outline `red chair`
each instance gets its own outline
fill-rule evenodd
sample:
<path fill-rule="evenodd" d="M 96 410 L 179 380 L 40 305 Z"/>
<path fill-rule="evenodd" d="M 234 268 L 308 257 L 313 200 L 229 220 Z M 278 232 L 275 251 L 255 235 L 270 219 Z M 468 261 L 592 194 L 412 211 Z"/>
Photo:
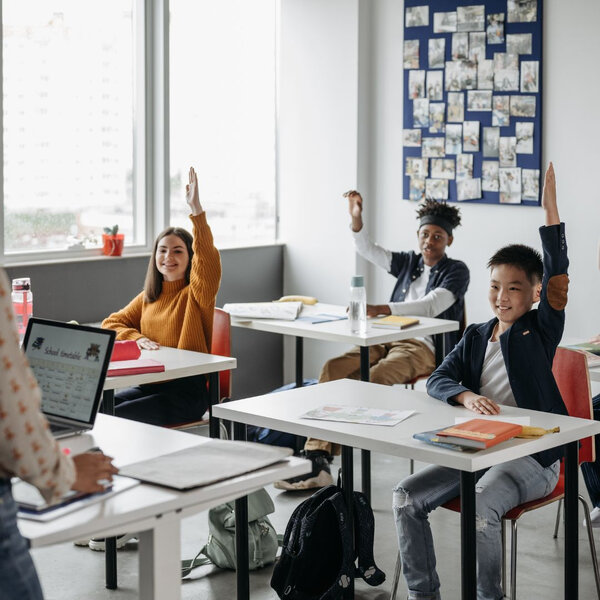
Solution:
<path fill-rule="evenodd" d="M 219 308 L 214 309 L 212 338 L 210 352 L 220 356 L 231 356 L 231 331 L 230 314 Z M 232 385 L 232 375 L 231 370 L 219 371 L 219 403 L 226 401 L 231 397 Z M 173 425 L 169 425 L 168 428 L 180 430 L 185 430 L 197 427 L 204 426 L 209 424 L 209 418 Z M 221 421 L 221 429 L 222 437 L 227 438 L 227 431 Z"/>
<path fill-rule="evenodd" d="M 553 373 L 569 415 L 575 417 L 593 419 L 593 412 L 587 359 L 583 352 L 558 347 L 553 364 Z M 564 466 L 562 463 L 559 480 L 553 492 L 544 497 L 515 507 L 504 515 L 502 521 L 502 576 L 503 588 L 506 592 L 506 521 L 511 523 L 511 566 L 510 599 L 516 600 L 517 521 L 526 513 L 556 501 L 561 501 L 564 496 Z M 588 537 L 594 570 L 598 598 L 600 599 L 600 576 L 594 539 L 591 525 L 589 508 L 583 496 L 579 494 L 578 499 L 582 504 L 586 519 Z M 579 452 L 579 463 L 595 461 L 595 450 L 594 439 L 592 437 L 581 440 Z M 456 497 L 442 506 L 457 513 L 461 511 L 460 497 Z M 398 554 L 395 577 L 391 599 L 394 599 L 401 568 L 400 557 Z"/>

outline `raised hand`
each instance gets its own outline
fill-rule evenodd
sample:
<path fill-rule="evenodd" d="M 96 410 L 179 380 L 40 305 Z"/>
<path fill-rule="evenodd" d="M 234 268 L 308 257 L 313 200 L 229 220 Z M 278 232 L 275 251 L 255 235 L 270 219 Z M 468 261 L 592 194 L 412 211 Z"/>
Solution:
<path fill-rule="evenodd" d="M 542 198 L 542 205 L 544 209 L 546 217 L 546 226 L 560 224 L 560 219 L 557 206 L 556 181 L 552 162 L 550 162 L 545 175 Z"/>
<path fill-rule="evenodd" d="M 348 199 L 349 212 L 352 218 L 352 227 L 353 231 L 358 232 L 363 227 L 362 216 L 362 203 L 363 201 L 360 193 L 355 190 L 351 190 L 343 194 L 344 197 Z"/>
<path fill-rule="evenodd" d="M 197 215 L 202 213 L 203 209 L 200 203 L 198 189 L 197 175 L 193 167 L 190 167 L 189 174 L 189 182 L 186 186 L 186 201 L 190 208 L 192 215 Z"/>

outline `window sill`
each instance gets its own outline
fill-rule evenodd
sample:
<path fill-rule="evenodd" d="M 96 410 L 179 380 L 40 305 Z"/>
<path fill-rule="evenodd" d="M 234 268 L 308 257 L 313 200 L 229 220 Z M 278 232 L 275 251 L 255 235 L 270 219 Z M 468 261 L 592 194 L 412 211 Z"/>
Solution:
<path fill-rule="evenodd" d="M 43 258 L 38 257 L 29 259 L 25 259 L 21 256 L 12 260 L 6 256 L 2 262 L 2 266 L 7 267 L 15 267 L 51 265 L 88 262 L 103 261 L 111 261 L 115 262 L 131 258 L 150 257 L 152 252 L 146 248 L 130 249 L 126 248 L 122 256 L 108 256 L 100 254 L 90 254 L 82 255 L 80 254 L 70 255 L 68 251 L 54 254 L 49 258 Z M 243 250 L 265 247 L 285 246 L 283 242 L 275 242 L 271 243 L 259 243 L 251 245 L 231 245 L 219 248 L 220 251 Z"/>

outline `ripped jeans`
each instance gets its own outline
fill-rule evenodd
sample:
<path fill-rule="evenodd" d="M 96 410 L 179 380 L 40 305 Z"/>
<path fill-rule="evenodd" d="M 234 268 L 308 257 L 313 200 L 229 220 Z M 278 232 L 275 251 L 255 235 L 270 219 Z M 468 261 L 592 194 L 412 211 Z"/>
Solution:
<path fill-rule="evenodd" d="M 501 517 L 516 505 L 542 497 L 550 493 L 557 484 L 559 475 L 559 460 L 545 469 L 532 457 L 525 457 L 495 466 L 478 474 L 476 489 L 476 523 L 478 580 L 477 600 L 500 600 L 503 596 L 501 585 Z M 409 600 L 440 600 L 440 582 L 436 570 L 436 560 L 428 514 L 437 507 L 459 495 L 460 475 L 458 470 L 437 466 L 429 466 L 399 482 L 393 493 L 393 506 L 403 570 L 409 591 Z"/>

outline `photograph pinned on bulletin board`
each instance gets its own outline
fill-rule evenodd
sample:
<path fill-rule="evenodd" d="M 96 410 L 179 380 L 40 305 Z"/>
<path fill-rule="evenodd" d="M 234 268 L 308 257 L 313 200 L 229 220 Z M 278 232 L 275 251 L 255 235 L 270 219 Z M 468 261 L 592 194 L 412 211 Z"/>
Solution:
<path fill-rule="evenodd" d="M 428 197 L 460 202 L 539 206 L 541 201 L 542 83 L 542 0 L 405 0 L 403 58 L 404 84 L 403 143 L 403 199 L 419 201 Z"/>

